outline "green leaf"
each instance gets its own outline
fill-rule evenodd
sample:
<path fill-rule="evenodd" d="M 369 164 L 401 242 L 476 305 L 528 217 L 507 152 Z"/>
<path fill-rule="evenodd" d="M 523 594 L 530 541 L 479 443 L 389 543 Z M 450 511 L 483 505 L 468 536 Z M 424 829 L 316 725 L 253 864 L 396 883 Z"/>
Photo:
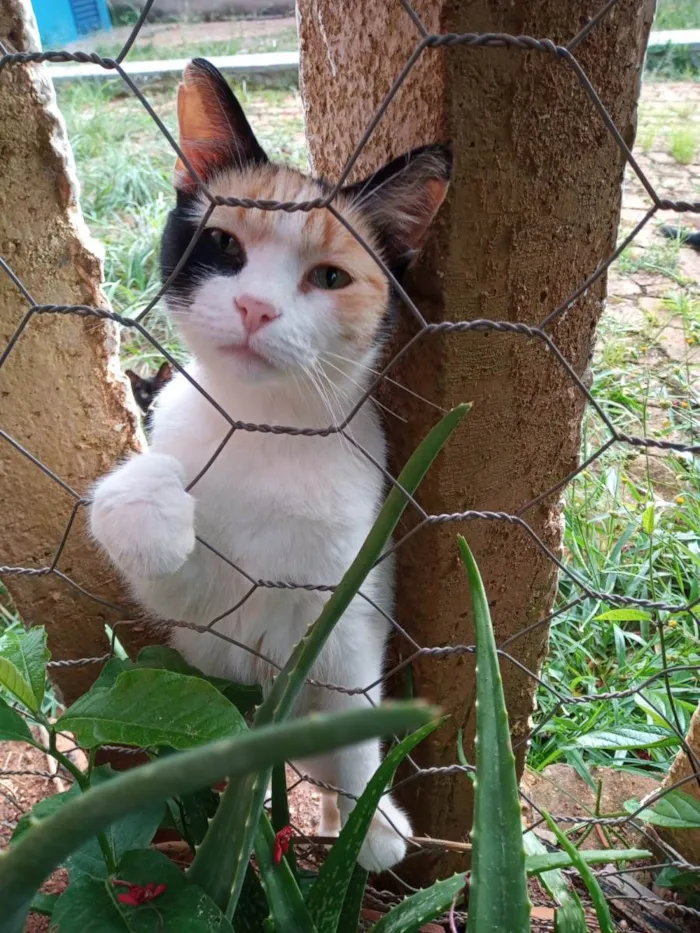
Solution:
<path fill-rule="evenodd" d="M 285 666 L 276 678 L 268 695 L 256 713 L 255 728 L 285 719 L 290 713 L 315 661 L 332 631 L 381 555 L 408 503 L 405 493 L 413 494 L 435 458 L 469 409 L 466 404 L 449 411 L 417 447 L 392 487 L 366 539 L 352 564 L 324 607 L 319 617 L 296 646 Z M 244 870 L 251 853 L 256 829 L 256 817 L 262 810 L 269 777 L 268 771 L 230 782 L 209 831 L 193 862 L 191 875 L 223 909 L 227 902 L 234 911 L 244 874 Z"/>
<path fill-rule="evenodd" d="M 488 931 L 507 931 L 511 933 L 530 933 L 530 905 L 527 888 L 518 787 L 499 663 L 487 599 L 479 572 L 466 540 L 459 536 L 459 548 L 466 568 L 472 604 L 476 642 L 476 770 L 470 893 L 467 932 L 484 933 Z"/>
<path fill-rule="evenodd" d="M 267 901 L 263 888 L 257 874 L 249 862 L 246 870 L 245 877 L 235 914 L 233 920 L 234 933 L 263 933 L 264 925 L 269 913 Z"/>
<path fill-rule="evenodd" d="M 561 906 L 556 909 L 554 923 L 554 933 L 586 933 L 589 929 L 586 916 L 580 899 L 575 890 L 571 889 L 566 892 L 566 898 L 562 895 Z"/>
<path fill-rule="evenodd" d="M 272 772 L 272 786 L 271 817 L 275 834 L 290 824 L 290 817 L 288 804 L 286 770 L 286 766 L 282 764 L 275 767 Z M 290 846 L 286 858 L 289 866 L 298 884 L 298 873 L 294 848 Z"/>
<path fill-rule="evenodd" d="M 17 711 L 13 709 L 0 697 L 0 741 L 23 741 L 31 744 L 35 744 L 35 740 L 27 724 L 22 716 Z"/>
<path fill-rule="evenodd" d="M 112 853 L 117 860 L 129 849 L 141 847 L 150 843 L 161 821 L 164 806 L 157 802 L 136 812 L 129 814 L 111 825 L 106 834 Z M 18 821 L 11 840 L 14 845 L 29 831 L 41 822 L 59 811 L 69 802 L 83 793 L 76 783 L 70 790 L 42 800 Z M 96 835 L 69 855 L 66 861 L 72 879 L 75 875 L 88 874 L 94 877 L 107 877 L 107 868 Z M 101 766 L 93 770 L 91 777 L 92 786 L 96 787 L 117 777 L 117 773 L 108 766 Z"/>
<path fill-rule="evenodd" d="M 541 811 L 549 827 L 555 835 L 560 845 L 570 857 L 573 865 L 578 871 L 587 889 L 594 906 L 601 933 L 614 933 L 614 927 L 609 908 L 602 890 L 595 876 L 582 856 L 582 854 L 559 828 L 546 811 Z"/>
<path fill-rule="evenodd" d="M 328 855 L 308 896 L 309 911 L 319 933 L 335 933 L 348 886 L 361 848 L 380 800 L 400 763 L 422 740 L 436 729 L 440 722 L 434 722 L 426 725 L 397 744 L 387 755 L 369 782 Z"/>
<path fill-rule="evenodd" d="M 590 732 L 577 738 L 573 744 L 578 747 L 616 750 L 629 749 L 665 747 L 672 746 L 679 744 L 679 739 L 667 728 L 649 725 L 627 727 L 623 726 Z"/>
<path fill-rule="evenodd" d="M 632 607 L 624 607 L 609 610 L 595 616 L 593 620 L 602 621 L 647 621 L 651 620 L 651 615 L 647 611 Z"/>
<path fill-rule="evenodd" d="M 59 895 L 55 894 L 40 894 L 35 896 L 31 904 L 31 912 L 44 916 L 52 916 Z"/>
<path fill-rule="evenodd" d="M 585 913 L 577 894 L 569 885 L 561 871 L 556 869 L 543 872 L 540 877 L 540 881 L 546 890 L 556 901 L 560 905 L 555 914 L 555 933 L 587 933 L 588 928 Z M 529 831 L 525 834 L 523 839 L 526 855 L 546 856 L 549 852 L 533 832 Z"/>
<path fill-rule="evenodd" d="M 645 508 L 642 517 L 642 530 L 648 535 L 652 535 L 655 527 L 655 507 L 653 502 L 649 502 Z"/>
<path fill-rule="evenodd" d="M 184 815 L 186 830 L 195 845 L 201 844 L 207 832 L 209 823 L 216 812 L 219 800 L 219 795 L 209 788 L 205 788 L 192 794 L 181 795 L 180 801 Z"/>
<path fill-rule="evenodd" d="M 674 867 L 667 867 L 660 872 L 656 877 L 655 886 L 682 891 L 689 888 L 696 888 L 700 889 L 700 871 L 687 871 L 680 870 Z"/>
<path fill-rule="evenodd" d="M 421 890 L 402 901 L 372 927 L 370 933 L 415 933 L 424 925 L 447 910 L 455 898 L 464 887 L 466 882 L 466 874 L 457 874 L 446 880 L 435 882 L 431 887 Z M 515 933 L 515 931 L 504 928 L 490 928 L 496 933 Z M 483 928 L 479 933 L 487 933 L 487 928 Z"/>
<path fill-rule="evenodd" d="M 19 671 L 11 661 L 4 657 L 0 656 L 0 685 L 15 696 L 18 700 L 32 712 L 37 712 L 36 699 L 30 685 L 22 676 Z"/>
<path fill-rule="evenodd" d="M 416 703 L 400 703 L 382 707 L 350 710 L 272 725 L 163 758 L 119 775 L 70 800 L 59 810 L 32 828 L 8 850 L 0 853 L 0 904 L 4 905 L 0 919 L 0 933 L 16 933 L 21 927 L 34 895 L 47 876 L 85 842 L 120 819 L 176 795 L 186 794 L 211 785 L 228 775 L 263 772 L 280 762 L 322 755 L 340 747 L 391 734 L 399 730 L 417 727 L 435 718 L 436 710 Z"/>
<path fill-rule="evenodd" d="M 145 746 L 168 745 L 180 750 L 235 734 L 246 727 L 239 711 L 210 684 L 198 678 L 159 669 L 137 668 L 120 673 L 113 685 L 84 695 L 58 720 L 58 729 L 73 732 L 81 746 L 89 748 L 106 743 Z"/>
<path fill-rule="evenodd" d="M 121 880 L 143 885 L 151 881 L 166 884 L 166 890 L 147 906 L 135 907 L 119 903 L 117 895 L 128 890 L 126 886 L 114 885 L 107 881 L 84 877 L 73 883 L 59 899 L 55 907 L 52 920 L 60 933 L 157 933 L 181 931 L 189 933 L 232 933 L 232 928 L 213 903 L 201 890 L 189 884 L 181 873 L 167 857 L 153 850 L 134 850 L 125 854 L 117 869 L 117 877 Z"/>
<path fill-rule="evenodd" d="M 262 689 L 256 685 L 241 685 L 222 678 L 205 675 L 202 671 L 190 664 L 173 648 L 163 645 L 154 645 L 143 648 L 140 652 L 136 662 L 136 666 L 158 669 L 158 668 L 201 678 L 209 682 L 244 714 L 262 702 Z"/>
<path fill-rule="evenodd" d="M 0 655 L 15 667 L 26 684 L 29 684 L 34 703 L 30 704 L 22 700 L 33 712 L 38 712 L 41 708 L 46 682 L 46 670 L 50 655 L 47 645 L 46 631 L 43 626 L 36 626 L 26 630 L 15 630 L 7 632 L 0 640 Z M 11 691 L 16 692 L 8 686 Z"/>
<path fill-rule="evenodd" d="M 606 864 L 614 862 L 633 861 L 650 858 L 651 854 L 648 850 L 634 849 L 616 850 L 612 849 L 604 850 L 579 850 L 581 858 L 588 864 Z M 526 871 L 529 876 L 535 876 L 553 870 L 571 867 L 573 863 L 569 855 L 565 852 L 548 852 L 542 855 L 532 854 L 526 855 Z"/>
<path fill-rule="evenodd" d="M 639 819 L 651 824 L 670 828 L 693 829 L 700 829 L 700 800 L 680 790 L 670 792 L 658 800 L 650 807 L 644 809 L 637 815 Z M 634 813 L 639 809 L 640 803 L 636 800 L 625 801 L 624 807 L 627 812 Z"/>
<path fill-rule="evenodd" d="M 260 815 L 255 841 L 255 853 L 260 873 L 260 877 L 270 911 L 270 916 L 274 933 L 316 933 L 316 929 L 293 872 L 286 857 L 283 857 L 279 864 L 275 864 L 273 857 L 275 842 L 275 832 L 265 812 Z"/>
<path fill-rule="evenodd" d="M 360 918 L 368 876 L 368 872 L 356 863 L 346 891 L 337 927 L 337 933 L 356 933 L 360 927 Z"/>

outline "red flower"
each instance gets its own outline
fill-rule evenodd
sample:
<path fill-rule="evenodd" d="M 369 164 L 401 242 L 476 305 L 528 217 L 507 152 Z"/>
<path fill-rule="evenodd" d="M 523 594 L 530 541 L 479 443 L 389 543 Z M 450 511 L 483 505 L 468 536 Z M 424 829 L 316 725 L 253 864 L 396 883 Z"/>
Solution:
<path fill-rule="evenodd" d="M 284 827 L 276 834 L 273 855 L 273 860 L 276 865 L 280 863 L 283 856 L 287 854 L 291 840 L 294 834 L 293 828 L 289 825 Z"/>
<path fill-rule="evenodd" d="M 163 883 L 157 884 L 154 882 L 149 882 L 144 886 L 117 879 L 113 879 L 113 884 L 126 886 L 129 890 L 125 893 L 121 893 L 117 895 L 117 900 L 121 903 L 136 907 L 149 902 L 164 893 L 167 889 L 167 885 Z"/>

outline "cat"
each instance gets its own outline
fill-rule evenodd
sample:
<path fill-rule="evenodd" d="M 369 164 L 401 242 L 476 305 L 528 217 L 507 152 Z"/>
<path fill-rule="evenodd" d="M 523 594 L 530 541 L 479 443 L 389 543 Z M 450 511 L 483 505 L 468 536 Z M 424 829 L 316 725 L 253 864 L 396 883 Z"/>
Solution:
<path fill-rule="evenodd" d="M 681 245 L 688 246 L 700 251 L 700 231 L 694 232 L 690 232 L 674 226 L 664 226 L 660 228 L 661 234 L 668 239 L 673 239 L 679 241 Z"/>
<path fill-rule="evenodd" d="M 155 617 L 208 626 L 254 649 L 254 655 L 211 634 L 173 627 L 170 642 L 190 662 L 210 674 L 267 687 L 328 598 L 328 592 L 260 585 L 251 592 L 251 580 L 318 585 L 337 584 L 356 555 L 377 514 L 385 489 L 386 442 L 375 407 L 368 399 L 353 418 L 346 433 L 370 455 L 340 435 L 298 436 L 238 429 L 189 493 L 185 487 L 198 475 L 230 429 L 224 417 L 179 373 L 163 389 L 155 409 L 150 449 L 125 462 L 97 483 L 91 507 L 91 532 L 127 580 L 136 599 Z M 175 270 L 209 204 L 180 159 L 175 170 L 176 204 L 165 225 L 160 256 L 164 280 L 177 271 L 166 295 L 168 312 L 193 356 L 186 370 L 236 421 L 320 429 L 339 422 L 359 400 L 373 377 L 394 298 L 388 279 L 359 241 L 327 210 L 286 212 L 217 205 L 182 269 Z M 186 67 L 178 96 L 180 148 L 214 195 L 301 202 L 328 194 L 330 185 L 267 159 L 228 83 L 210 63 L 197 58 Z M 344 187 L 333 204 L 398 277 L 411 264 L 448 189 L 452 160 L 448 146 L 426 145 L 394 160 L 362 182 Z M 366 691 L 373 702 L 379 701 L 393 585 L 390 560 L 383 560 L 372 573 L 335 628 L 311 672 L 314 680 Z M 358 862 L 372 872 L 387 869 L 403 858 L 411 823 L 389 795 L 385 795 L 362 847 Z M 302 764 L 317 779 L 359 796 L 380 763 L 380 742 L 372 740 Z M 368 697 L 307 684 L 296 709 L 299 714 L 365 706 Z M 355 802 L 341 793 L 336 802 L 344 824 Z M 241 568 L 241 573 L 199 541 L 200 537 Z"/>
<path fill-rule="evenodd" d="M 141 376 L 131 369 L 125 370 L 125 375 L 129 378 L 134 398 L 143 415 L 144 428 L 147 434 L 151 433 L 153 413 L 152 409 L 158 395 L 162 389 L 173 376 L 173 369 L 170 363 L 166 359 L 153 376 Z"/>

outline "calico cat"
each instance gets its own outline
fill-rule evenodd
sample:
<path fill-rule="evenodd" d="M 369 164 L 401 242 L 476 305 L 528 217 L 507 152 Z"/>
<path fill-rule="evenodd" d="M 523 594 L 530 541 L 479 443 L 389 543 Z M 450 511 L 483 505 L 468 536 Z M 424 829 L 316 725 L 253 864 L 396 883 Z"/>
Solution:
<path fill-rule="evenodd" d="M 158 395 L 162 389 L 173 376 L 173 370 L 171 365 L 166 359 L 153 376 L 140 376 L 134 371 L 130 369 L 124 370 L 130 382 L 134 398 L 144 417 L 144 428 L 147 434 L 151 432 L 153 414 L 152 408 Z"/>
<path fill-rule="evenodd" d="M 254 654 L 210 634 L 174 627 L 170 641 L 188 660 L 208 673 L 267 688 L 329 596 L 325 592 L 260 585 L 251 592 L 251 580 L 320 585 L 337 583 L 354 558 L 376 516 L 384 491 L 385 438 L 372 401 L 362 404 L 347 430 L 359 447 L 338 434 L 307 436 L 238 430 L 189 493 L 186 489 L 227 435 L 229 424 L 181 374 L 164 387 L 155 410 L 150 448 L 121 465 L 97 484 L 91 509 L 91 531 L 126 578 L 136 599 L 155 617 L 207 626 L 254 649 Z M 286 212 L 217 205 L 206 223 L 205 230 L 166 294 L 168 311 L 193 355 L 187 371 L 235 421 L 320 429 L 341 421 L 362 396 L 373 375 L 388 314 L 394 299 L 386 276 L 359 242 L 326 210 Z M 302 201 L 326 195 L 329 185 L 267 159 L 228 84 L 212 64 L 197 58 L 186 67 L 178 98 L 180 147 L 215 196 Z M 396 159 L 361 183 L 344 187 L 334 206 L 398 276 L 414 258 L 447 191 L 452 157 L 444 145 L 428 145 Z M 390 560 L 383 561 L 372 572 L 331 635 L 312 672 L 313 679 L 347 688 L 367 688 L 373 703 L 379 701 L 393 585 Z M 180 160 L 175 173 L 176 201 L 163 234 L 161 260 L 164 280 L 174 271 L 209 204 Z M 302 764 L 317 778 L 359 796 L 380 762 L 379 743 L 372 740 Z M 387 794 L 363 845 L 358 862 L 368 870 L 384 870 L 403 858 L 411 825 Z M 368 697 L 307 685 L 297 708 L 299 714 L 364 706 Z M 339 794 L 340 818 L 345 822 L 355 802 Z M 208 542 L 248 575 L 244 576 L 198 540 Z"/>

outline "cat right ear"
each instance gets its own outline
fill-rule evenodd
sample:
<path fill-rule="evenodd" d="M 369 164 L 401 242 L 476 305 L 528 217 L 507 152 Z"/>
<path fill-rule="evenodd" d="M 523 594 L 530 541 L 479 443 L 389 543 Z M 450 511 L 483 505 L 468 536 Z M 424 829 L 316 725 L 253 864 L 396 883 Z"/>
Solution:
<path fill-rule="evenodd" d="M 202 179 L 206 181 L 218 170 L 228 167 L 243 167 L 249 164 L 265 164 L 268 160 L 253 132 L 240 105 L 222 74 L 208 61 L 197 57 L 186 66 L 178 93 L 179 145 L 184 155 Z M 190 193 L 196 190 L 198 184 L 179 157 L 176 166 L 175 185 L 179 192 Z"/>

